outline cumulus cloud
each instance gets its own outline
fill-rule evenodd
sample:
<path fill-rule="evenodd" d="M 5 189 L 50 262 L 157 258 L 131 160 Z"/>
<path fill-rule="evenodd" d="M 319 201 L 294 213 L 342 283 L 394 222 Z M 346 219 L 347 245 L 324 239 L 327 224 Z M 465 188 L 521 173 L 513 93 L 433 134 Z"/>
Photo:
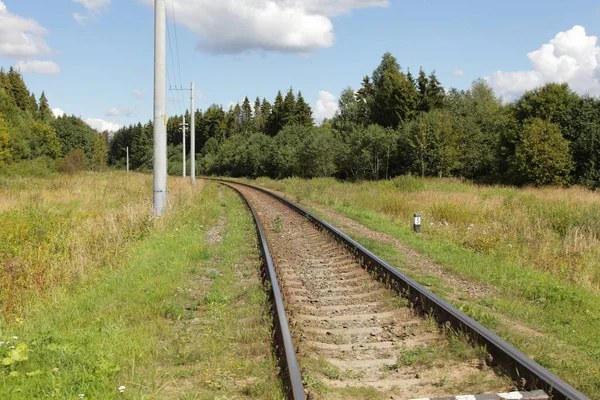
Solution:
<path fill-rule="evenodd" d="M 137 89 L 134 89 L 132 92 L 132 93 L 136 98 L 140 99 L 144 98 L 144 93 L 141 91 Z"/>
<path fill-rule="evenodd" d="M 19 61 L 14 67 L 22 73 L 31 73 L 51 75 L 55 75 L 60 73 L 60 67 L 55 63 L 51 61 L 43 61 L 34 60 L 30 61 Z"/>
<path fill-rule="evenodd" d="M 465 76 L 465 71 L 461 69 L 455 69 L 452 75 L 455 77 L 461 77 Z"/>
<path fill-rule="evenodd" d="M 78 24 L 82 26 L 85 26 L 86 22 L 87 21 L 89 17 L 78 13 L 72 13 L 73 17 Z"/>
<path fill-rule="evenodd" d="M 339 109 L 338 102 L 334 95 L 326 91 L 319 91 L 319 98 L 313 107 L 315 120 L 317 124 L 321 124 L 325 118 L 329 119 L 333 118 L 336 113 Z"/>
<path fill-rule="evenodd" d="M 94 118 L 88 118 L 84 121 L 92 128 L 100 132 L 104 132 L 107 131 L 112 133 L 118 130 L 123 127 L 123 125 L 116 123 L 100 119 Z"/>
<path fill-rule="evenodd" d="M 55 118 L 61 117 L 65 115 L 65 113 L 62 109 L 58 108 L 54 108 L 53 107 L 52 112 Z"/>
<path fill-rule="evenodd" d="M 111 2 L 111 0 L 72 0 L 76 3 L 82 4 L 85 8 L 91 11 L 97 11 L 103 8 L 108 6 Z"/>
<path fill-rule="evenodd" d="M 577 25 L 567 31 L 558 33 L 554 38 L 537 50 L 527 54 L 533 69 L 524 71 L 508 72 L 499 71 L 487 78 L 491 85 L 498 94 L 509 100 L 517 97 L 526 91 L 551 82 L 568 83 L 572 89 L 581 94 L 600 95 L 600 49 L 597 36 L 588 36 L 584 27 Z"/>
<path fill-rule="evenodd" d="M 10 13 L 4 3 L 0 0 L 0 55 L 13 58 L 25 58 L 38 56 L 44 54 L 50 53 L 50 49 L 46 43 L 43 37 L 48 35 L 48 30 L 42 26 L 35 20 L 26 18 Z"/>
<path fill-rule="evenodd" d="M 198 38 L 198 47 L 204 51 L 216 54 L 236 54 L 252 50 L 284 52 L 302 54 L 307 54 L 319 49 L 332 47 L 334 41 L 333 24 L 330 17 L 359 8 L 388 6 L 390 0 L 249 0 L 245 1 L 227 0 L 216 1 L 212 0 L 173 0 L 177 21 L 195 33 Z M 153 4 L 153 0 L 140 0 L 149 5 Z"/>
<path fill-rule="evenodd" d="M 125 107 L 112 107 L 107 111 L 106 116 L 109 117 L 121 116 L 124 115 L 129 117 L 133 114 L 133 110 L 131 108 Z"/>

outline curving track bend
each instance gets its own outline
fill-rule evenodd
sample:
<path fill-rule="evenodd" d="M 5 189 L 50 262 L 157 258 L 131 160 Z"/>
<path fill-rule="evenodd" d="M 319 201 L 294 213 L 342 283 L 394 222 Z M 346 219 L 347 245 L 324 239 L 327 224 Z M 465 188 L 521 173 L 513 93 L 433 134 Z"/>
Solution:
<path fill-rule="evenodd" d="M 370 398 L 403 399 L 433 397 L 461 393 L 483 393 L 506 392 L 511 389 L 510 380 L 498 375 L 479 358 L 450 350 L 447 336 L 440 332 L 436 324 L 417 315 L 408 308 L 402 299 L 370 276 L 351 253 L 327 234 L 319 230 L 309 221 L 277 200 L 257 190 L 241 185 L 227 183 L 240 192 L 254 207 L 264 228 L 283 295 L 304 382 L 311 398 Z M 428 357 L 426 362 L 420 361 L 419 356 Z"/>

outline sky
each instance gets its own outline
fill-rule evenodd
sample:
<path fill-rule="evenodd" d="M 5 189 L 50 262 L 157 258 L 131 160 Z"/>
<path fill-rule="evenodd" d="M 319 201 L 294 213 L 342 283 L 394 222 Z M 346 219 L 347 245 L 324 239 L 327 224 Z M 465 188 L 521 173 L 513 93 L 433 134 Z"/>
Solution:
<path fill-rule="evenodd" d="M 500 1 L 454 0 L 166 0 L 168 19 L 167 64 L 169 88 L 189 88 L 190 81 L 196 82 L 196 108 L 205 109 L 215 103 L 227 107 L 248 97 L 252 100 L 259 96 L 272 102 L 278 90 L 300 90 L 313 109 L 317 123 L 336 114 L 338 95 L 348 86 L 358 90 L 363 76 L 371 74 L 385 52 L 391 52 L 398 60 L 403 70 L 435 72 L 444 86 L 467 90 L 474 79 L 485 78 L 504 101 L 511 101 L 524 92 L 548 82 L 568 82 L 577 93 L 600 96 L 600 0 L 506 0 Z M 124 125 L 152 120 L 154 17 L 152 0 L 0 0 L 0 65 L 6 69 L 13 65 L 21 71 L 28 86 L 38 96 L 45 92 L 56 115 L 63 113 L 79 116 L 96 129 L 113 131 Z M 189 91 L 168 91 L 168 114 L 181 113 L 189 107 Z"/>

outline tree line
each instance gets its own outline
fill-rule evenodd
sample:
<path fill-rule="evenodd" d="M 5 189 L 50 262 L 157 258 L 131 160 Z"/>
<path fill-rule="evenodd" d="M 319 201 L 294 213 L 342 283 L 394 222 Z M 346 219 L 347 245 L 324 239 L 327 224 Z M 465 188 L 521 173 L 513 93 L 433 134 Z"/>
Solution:
<path fill-rule="evenodd" d="M 44 91 L 38 98 L 28 90 L 20 72 L 11 67 L 7 72 L 0 67 L 0 168 L 24 161 L 37 160 L 42 162 L 44 168 L 68 172 L 85 169 L 100 170 L 106 167 L 108 154 L 108 134 L 95 131 L 79 118 L 74 116 L 61 116 L 55 119 Z"/>
<path fill-rule="evenodd" d="M 551 83 L 527 92 L 514 101 L 504 104 L 484 79 L 475 80 L 468 90 L 444 89 L 434 72 L 428 74 L 421 68 L 416 76 L 404 70 L 390 53 L 386 53 L 372 74 L 364 77 L 358 89 L 348 88 L 340 94 L 338 113 L 332 118 L 315 127 L 310 107 L 300 93 L 289 90 L 285 96 L 278 92 L 272 105 L 265 99 L 256 99 L 252 104 L 248 98 L 226 111 L 221 106 L 213 105 L 205 111 L 196 110 L 196 145 L 198 173 L 240 177 L 268 176 L 274 178 L 296 176 L 308 178 L 333 176 L 342 179 L 384 179 L 403 174 L 443 177 L 461 177 L 479 182 L 524 185 L 553 185 L 580 184 L 595 188 L 600 186 L 600 99 L 578 95 L 565 84 Z M 152 162 L 152 122 L 127 127 L 116 133 L 110 142 L 110 164 L 124 165 L 124 146 L 131 146 L 133 168 L 150 169 Z M 169 173 L 181 174 L 181 124 L 183 116 L 175 116 L 168 120 Z"/>

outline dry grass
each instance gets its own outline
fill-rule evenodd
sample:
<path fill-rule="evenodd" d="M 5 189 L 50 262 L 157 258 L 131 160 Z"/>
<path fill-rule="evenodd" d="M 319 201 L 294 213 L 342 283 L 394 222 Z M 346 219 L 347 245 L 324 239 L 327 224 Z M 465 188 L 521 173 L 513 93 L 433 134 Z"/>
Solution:
<path fill-rule="evenodd" d="M 23 315 L 33 301 L 38 301 L 39 297 L 54 294 L 59 289 L 67 289 L 83 285 L 96 278 L 102 272 L 115 267 L 127 244 L 144 237 L 155 223 L 151 217 L 152 176 L 148 175 L 114 172 L 101 174 L 84 174 L 46 178 L 0 178 L 0 274 L 0 315 L 7 320 Z M 171 199 L 175 202 L 173 206 L 191 196 L 191 189 L 180 180 L 172 179 L 170 183 Z"/>
<path fill-rule="evenodd" d="M 330 179 L 314 180 L 309 182 L 292 179 L 279 182 L 264 180 L 258 182 L 272 188 L 291 192 L 302 198 L 312 199 L 333 206 L 351 206 L 386 215 L 399 223 L 411 225 L 413 213 L 420 212 L 423 217 L 423 230 L 433 237 L 465 246 L 475 252 L 498 255 L 507 260 L 549 272 L 565 281 L 594 290 L 600 290 L 600 271 L 597 262 L 600 256 L 600 194 L 580 187 L 564 188 L 520 188 L 480 186 L 451 179 L 423 179 L 412 177 L 400 177 L 388 182 L 341 183 Z"/>

